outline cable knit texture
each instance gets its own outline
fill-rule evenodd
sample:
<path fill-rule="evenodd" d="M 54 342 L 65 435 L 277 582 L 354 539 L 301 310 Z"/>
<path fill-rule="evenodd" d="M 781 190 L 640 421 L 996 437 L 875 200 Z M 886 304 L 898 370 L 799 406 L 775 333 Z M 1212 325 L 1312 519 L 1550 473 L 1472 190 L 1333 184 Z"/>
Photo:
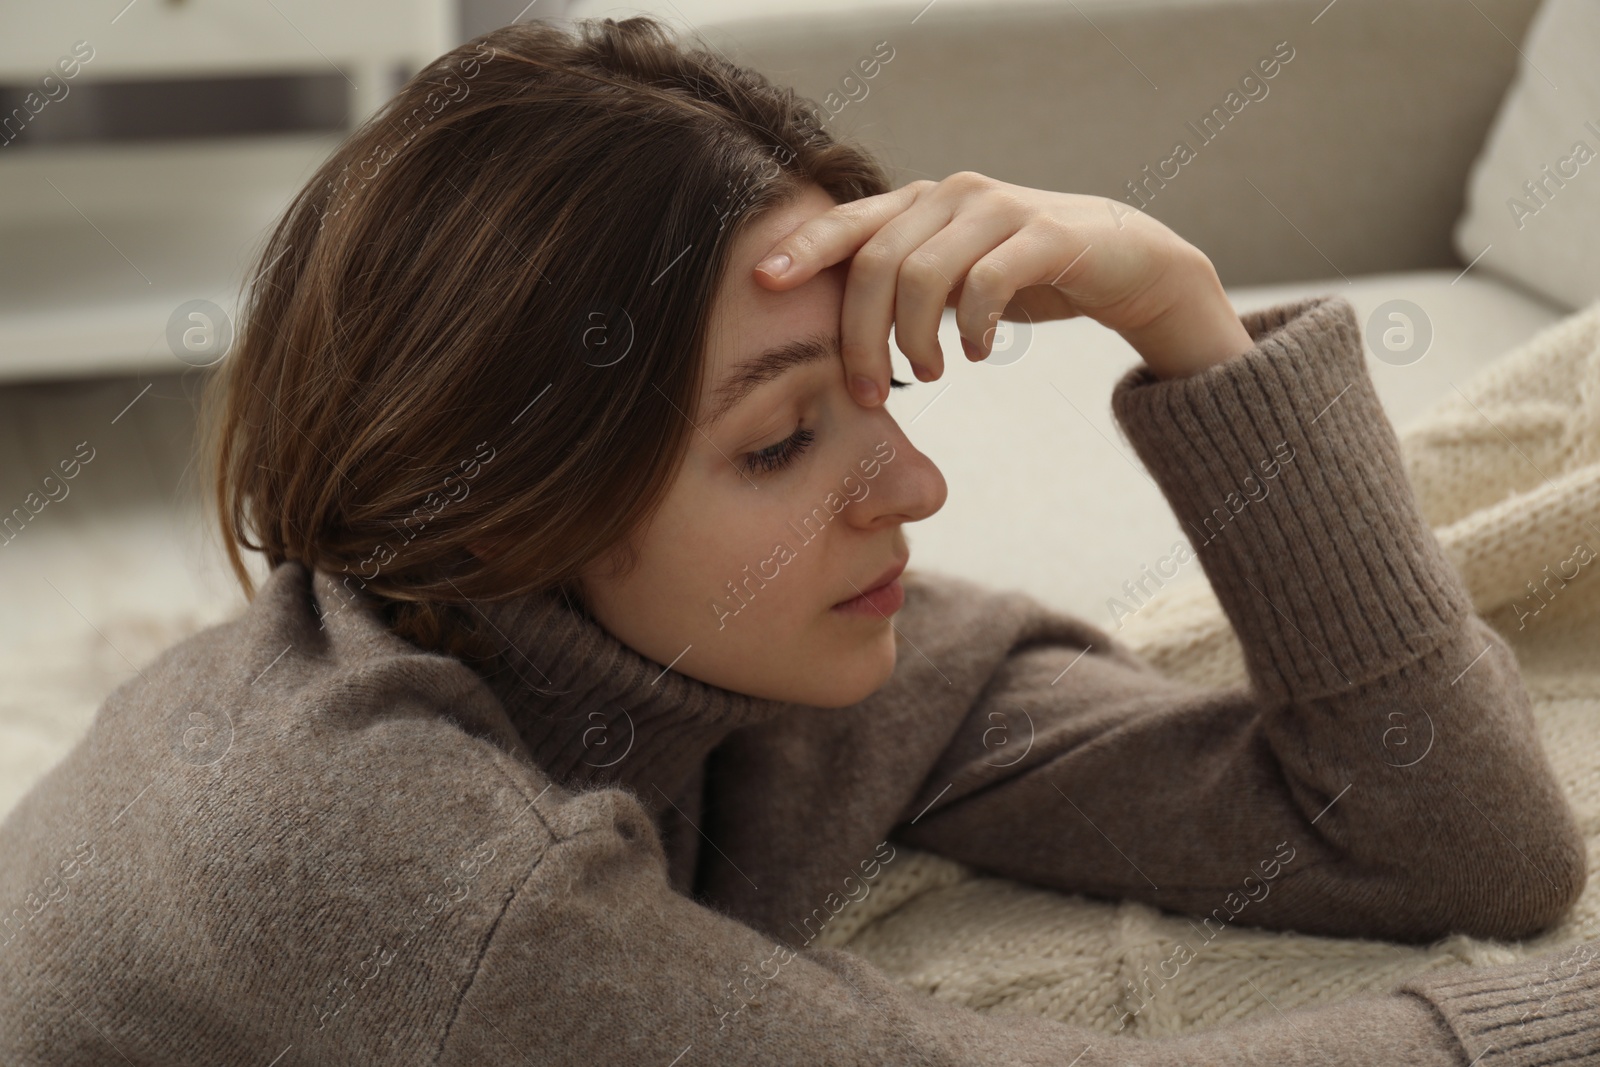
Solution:
<path fill-rule="evenodd" d="M 1255 347 L 1189 379 L 1157 380 L 1134 367 L 1111 395 L 1117 421 L 1188 529 L 1239 657 L 1233 680 L 1212 686 L 1018 590 L 990 590 L 951 576 L 907 572 L 897 669 L 886 686 L 851 708 L 817 709 L 719 690 L 635 653 L 575 607 L 549 595 L 475 604 L 504 639 L 498 662 L 478 666 L 417 649 L 387 631 L 369 599 L 293 562 L 278 567 L 243 616 L 182 641 L 106 700 L 88 733 L 1 823 L 0 1063 L 131 1062 L 789 1064 L 1115 1064 L 1600 1063 L 1600 942 L 1414 977 L 1402 987 L 1141 1041 L 1123 1033 L 1163 991 L 1086 1020 L 919 984 L 854 948 L 936 898 L 982 882 L 1059 901 L 1111 899 L 1183 922 L 1205 941 L 1177 970 L 1193 973 L 1245 931 L 1385 940 L 1397 949 L 1451 938 L 1531 938 L 1567 919 L 1586 881 L 1585 836 L 1545 750 L 1512 646 L 1483 617 L 1424 517 L 1366 372 L 1353 308 L 1324 296 L 1242 316 Z M 1396 720 L 1433 737 L 1424 759 L 1393 741 Z M 1011 946 L 1015 987 L 1027 988 L 1025 939 Z M 913 956 L 939 945 L 927 928 L 897 948 Z M 1008 920 L 986 909 L 966 931 Z"/>

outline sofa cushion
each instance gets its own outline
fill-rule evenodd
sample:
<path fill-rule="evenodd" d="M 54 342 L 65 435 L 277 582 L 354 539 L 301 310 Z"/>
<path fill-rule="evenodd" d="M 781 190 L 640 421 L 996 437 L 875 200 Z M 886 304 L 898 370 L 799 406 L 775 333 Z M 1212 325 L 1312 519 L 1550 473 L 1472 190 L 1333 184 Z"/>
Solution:
<path fill-rule="evenodd" d="M 1467 206 L 1454 232 L 1454 244 L 1464 263 L 1479 259 L 1477 266 L 1539 293 L 1568 310 L 1577 310 L 1600 294 L 1600 94 L 1600 5 L 1591 0 L 1545 0 L 1529 28 L 1517 74 L 1468 177 Z"/>

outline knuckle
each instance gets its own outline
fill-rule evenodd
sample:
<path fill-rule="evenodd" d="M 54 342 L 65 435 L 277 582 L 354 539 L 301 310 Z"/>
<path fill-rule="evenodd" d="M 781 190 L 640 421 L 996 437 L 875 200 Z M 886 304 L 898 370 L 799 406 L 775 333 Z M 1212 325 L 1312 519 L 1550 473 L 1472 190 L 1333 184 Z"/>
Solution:
<path fill-rule="evenodd" d="M 821 236 L 814 227 L 804 226 L 792 232 L 773 252 L 787 252 L 796 262 L 813 257 L 818 253 L 821 243 Z"/>
<path fill-rule="evenodd" d="M 906 295 L 912 286 L 930 289 L 940 289 L 947 292 L 951 287 L 945 272 L 940 269 L 937 256 L 924 250 L 919 249 L 906 259 L 899 272 L 899 292 Z"/>
<path fill-rule="evenodd" d="M 1034 205 L 1030 204 L 1025 194 L 1014 187 L 1002 187 L 988 194 L 1004 216 L 1022 224 L 1037 214 Z"/>
<path fill-rule="evenodd" d="M 862 246 L 852 257 L 852 271 L 858 270 L 867 274 L 879 274 L 889 269 L 894 258 L 892 251 L 884 243 L 874 240 Z"/>
<path fill-rule="evenodd" d="M 874 346 L 864 342 L 847 338 L 841 340 L 841 358 L 847 373 L 864 373 L 870 375 L 876 352 Z"/>
<path fill-rule="evenodd" d="M 1197 246 L 1174 235 L 1181 245 L 1180 254 L 1187 256 L 1202 273 L 1209 275 L 1216 275 L 1216 270 L 1213 261 Z"/>
<path fill-rule="evenodd" d="M 985 295 L 994 293 L 1004 282 L 1006 277 L 1006 269 L 1003 264 L 991 258 L 980 259 L 969 271 L 966 280 L 966 291 Z"/>
<path fill-rule="evenodd" d="M 1199 280 L 1216 278 L 1215 269 L 1209 258 L 1199 249 L 1169 229 L 1164 236 L 1164 242 L 1154 256 L 1151 289 L 1167 277 Z"/>
<path fill-rule="evenodd" d="M 1198 262 L 1205 258 L 1199 248 L 1184 238 L 1177 232 L 1158 220 L 1152 219 L 1152 223 L 1157 227 L 1156 231 L 1161 247 L 1175 259 L 1192 262 Z"/>
<path fill-rule="evenodd" d="M 962 170 L 952 174 L 945 179 L 946 183 L 958 191 L 967 192 L 973 192 L 999 184 L 993 179 L 976 171 L 968 170 Z"/>

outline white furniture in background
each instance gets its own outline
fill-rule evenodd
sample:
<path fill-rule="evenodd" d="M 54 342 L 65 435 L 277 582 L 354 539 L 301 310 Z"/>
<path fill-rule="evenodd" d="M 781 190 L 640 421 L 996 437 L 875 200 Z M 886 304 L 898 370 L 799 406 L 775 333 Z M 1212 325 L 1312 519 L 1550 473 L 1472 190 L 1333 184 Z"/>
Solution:
<path fill-rule="evenodd" d="M 288 200 L 343 135 L 274 134 L 187 141 L 0 143 L 0 380 L 182 369 L 165 340 L 167 319 L 181 303 L 203 297 L 232 312 L 251 257 Z M 393 94 L 402 71 L 414 70 L 455 44 L 460 12 L 451 0 L 133 0 L 98 0 L 92 3 L 10 3 L 0 26 L 0 84 L 37 87 L 51 75 L 50 100 L 28 121 L 41 127 L 72 119 L 71 110 L 88 102 L 81 88 L 95 81 L 237 75 L 337 73 L 349 86 L 350 121 L 357 124 Z M 57 62 L 92 53 L 71 78 L 62 78 Z"/>

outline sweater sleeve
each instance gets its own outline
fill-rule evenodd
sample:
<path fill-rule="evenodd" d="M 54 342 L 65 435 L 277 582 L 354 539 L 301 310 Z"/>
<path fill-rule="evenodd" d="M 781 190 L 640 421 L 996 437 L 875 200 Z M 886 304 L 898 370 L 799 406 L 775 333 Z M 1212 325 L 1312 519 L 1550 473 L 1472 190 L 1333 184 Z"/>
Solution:
<path fill-rule="evenodd" d="M 1541 745 L 1515 659 L 1506 642 L 1472 611 L 1469 595 L 1422 517 L 1404 472 L 1399 445 L 1367 373 L 1355 313 L 1344 298 L 1321 296 L 1240 316 L 1256 345 L 1241 356 L 1186 378 L 1156 379 L 1143 364 L 1129 370 L 1112 391 L 1113 414 L 1175 512 L 1242 646 L 1249 684 L 1209 690 L 1162 676 L 1101 629 L 1038 606 L 1032 631 L 1003 660 L 895 830 L 900 840 L 1010 877 L 1071 891 L 1131 899 L 1214 920 L 1320 934 L 1422 941 L 1455 933 L 1512 940 L 1543 930 L 1569 909 L 1586 881 L 1584 840 Z M 1028 743 L 1022 756 L 1002 755 L 994 742 L 999 730 Z"/>
<path fill-rule="evenodd" d="M 672 1065 L 882 1065 L 902 1067 L 957 1064 L 1156 1067 L 1220 1062 L 1330 1067 L 1381 1062 L 1458 1067 L 1468 1062 L 1458 1033 L 1422 994 L 1397 991 L 1151 1042 L 1026 1015 L 989 1015 L 900 988 L 866 960 L 840 949 L 793 950 L 671 889 L 664 855 L 643 806 L 628 792 L 614 787 L 573 795 L 550 822 L 579 828 L 526 857 L 486 936 L 475 947 L 477 962 L 457 1002 L 436 1061 L 441 1067 L 489 1063 Z M 1561 985 L 1559 1008 L 1531 963 L 1482 972 L 1500 991 L 1474 1026 L 1531 1017 L 1536 1002 L 1548 1010 L 1524 1035 L 1529 1049 L 1508 1062 L 1531 1063 L 1534 1053 L 1565 1048 L 1552 1035 L 1572 1001 L 1600 989 L 1591 969 L 1576 992 Z"/>

